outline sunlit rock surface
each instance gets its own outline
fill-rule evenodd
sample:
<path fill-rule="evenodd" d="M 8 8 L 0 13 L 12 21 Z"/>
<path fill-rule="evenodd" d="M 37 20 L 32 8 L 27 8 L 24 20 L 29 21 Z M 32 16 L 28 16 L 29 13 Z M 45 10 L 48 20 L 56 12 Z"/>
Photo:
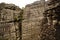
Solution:
<path fill-rule="evenodd" d="M 36 2 L 35 2 L 26 6 L 24 10 L 23 17 L 24 21 L 23 19 L 22 26 L 22 31 L 23 29 L 22 34 L 22 38 L 23 36 L 22 40 L 40 40 L 41 39 L 40 35 L 41 31 L 41 24 L 44 17 L 43 15 L 45 7 L 44 8 L 44 4 L 41 3 L 43 2 L 38 1 Z"/>

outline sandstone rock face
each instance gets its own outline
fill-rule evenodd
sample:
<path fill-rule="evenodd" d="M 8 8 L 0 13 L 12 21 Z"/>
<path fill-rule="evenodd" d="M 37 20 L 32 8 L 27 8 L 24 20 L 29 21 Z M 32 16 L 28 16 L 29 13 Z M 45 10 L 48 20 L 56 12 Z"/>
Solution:
<path fill-rule="evenodd" d="M 60 30 L 59 32 L 60 28 L 60 1 L 58 0 L 56 1 L 52 0 L 44 2 L 44 0 L 40 0 L 42 1 L 37 1 L 31 4 L 26 5 L 26 6 L 23 10 L 23 11 L 18 7 L 13 4 L 9 4 L 1 3 L 0 6 L 0 40 L 60 40 Z M 21 17 L 22 14 L 23 12 L 23 19 L 25 20 L 19 20 L 22 19 L 22 15 Z"/>
<path fill-rule="evenodd" d="M 22 40 L 59 40 L 60 36 L 59 34 L 60 32 L 58 30 L 60 29 L 59 24 L 59 16 L 60 16 L 59 12 L 60 10 L 59 9 L 60 5 L 59 7 L 60 2 L 54 1 L 50 1 L 52 2 L 45 2 L 45 4 L 41 2 L 37 2 L 30 4 L 25 7 L 23 15 L 23 19 L 24 19 L 22 23 L 22 31 L 23 29 L 22 34 Z"/>
<path fill-rule="evenodd" d="M 22 23 L 22 31 L 23 29 L 22 34 L 22 40 L 40 40 L 40 35 L 41 31 L 40 26 L 41 28 L 42 19 L 44 18 L 43 14 L 44 10 L 44 4 L 42 4 L 38 1 L 34 3 L 26 6 L 25 10 L 24 8 L 23 19 L 24 19 Z"/>
<path fill-rule="evenodd" d="M 54 4 L 49 4 L 51 5 L 48 4 L 46 9 L 44 13 L 45 19 L 46 20 L 48 21 L 46 22 L 43 21 L 41 31 L 42 29 L 41 34 L 41 40 L 56 40 L 60 40 L 59 37 L 60 39 L 60 35 L 58 34 L 60 34 L 59 29 L 60 29 L 59 25 L 60 27 L 59 20 L 60 22 L 59 18 L 60 20 L 59 14 L 60 16 L 59 12 L 60 14 L 59 10 L 60 12 L 60 5 L 59 7 L 60 2 L 56 3 L 54 1 Z M 44 23 L 44 24 L 43 25 L 43 23 Z"/>
<path fill-rule="evenodd" d="M 1 33 L 0 31 L 1 36 L 0 34 L 0 40 L 20 40 L 19 33 L 20 33 L 19 30 L 18 24 L 19 26 L 18 22 L 14 22 L 14 20 L 18 20 L 20 15 L 21 9 L 13 4 L 9 4 L 1 3 L 0 6 L 0 26 L 1 28 L 0 29 Z"/>

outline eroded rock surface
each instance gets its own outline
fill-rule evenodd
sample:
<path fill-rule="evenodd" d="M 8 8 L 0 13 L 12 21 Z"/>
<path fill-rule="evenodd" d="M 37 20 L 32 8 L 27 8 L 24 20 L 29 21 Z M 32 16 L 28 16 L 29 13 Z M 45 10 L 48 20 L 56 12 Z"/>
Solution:
<path fill-rule="evenodd" d="M 20 40 L 20 36 L 18 35 L 20 35 L 19 26 L 20 25 L 19 22 L 16 21 L 19 20 L 20 15 L 21 13 L 21 9 L 17 6 L 13 5 L 15 4 L 10 4 L 0 3 L 0 40 Z"/>
<path fill-rule="evenodd" d="M 13 4 L 9 4 L 1 3 L 0 6 L 0 22 L 1 32 L 0 33 L 2 33 L 4 34 L 1 34 L 2 38 L 4 37 L 5 39 L 10 40 L 60 40 L 60 30 L 59 32 L 60 28 L 60 1 L 58 0 L 49 0 L 45 2 L 43 1 L 45 0 L 41 1 L 43 0 L 39 1 L 37 1 L 31 4 L 26 5 L 26 6 L 23 10 L 23 11 L 18 7 Z M 23 12 L 23 19 L 25 20 L 20 20 L 22 16 L 21 17 L 22 14 Z"/>
<path fill-rule="evenodd" d="M 24 19 L 22 23 L 22 28 L 23 32 L 22 30 L 22 36 L 23 38 L 21 39 L 26 40 L 59 40 L 60 37 L 59 32 L 60 34 L 59 29 L 60 29 L 59 26 L 59 19 L 60 13 L 59 15 L 60 11 L 59 13 L 60 9 L 60 5 L 59 7 L 60 3 L 60 1 L 58 0 L 50 0 L 52 1 L 48 1 L 43 3 L 40 1 L 41 2 L 38 1 L 34 3 L 30 4 L 25 7 L 23 17 Z M 58 3 L 58 1 L 59 1 L 59 2 Z"/>

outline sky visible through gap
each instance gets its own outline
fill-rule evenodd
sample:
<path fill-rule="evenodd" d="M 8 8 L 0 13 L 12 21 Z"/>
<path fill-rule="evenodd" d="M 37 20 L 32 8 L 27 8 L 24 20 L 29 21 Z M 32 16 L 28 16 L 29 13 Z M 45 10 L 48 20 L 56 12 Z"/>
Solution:
<path fill-rule="evenodd" d="M 20 7 L 20 8 L 24 7 L 28 4 L 32 3 L 36 1 L 40 1 L 38 0 L 0 0 L 0 3 L 5 2 L 3 3 L 14 4 Z"/>

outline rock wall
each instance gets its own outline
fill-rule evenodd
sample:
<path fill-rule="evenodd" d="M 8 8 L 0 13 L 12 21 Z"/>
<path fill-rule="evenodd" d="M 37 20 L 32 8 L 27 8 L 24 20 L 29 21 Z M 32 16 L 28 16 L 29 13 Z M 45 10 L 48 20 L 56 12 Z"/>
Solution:
<path fill-rule="evenodd" d="M 58 16 L 60 16 L 59 12 L 60 14 L 59 10 L 60 12 L 60 5 L 59 7 L 60 2 L 56 2 L 58 1 L 54 2 L 51 2 L 55 4 L 48 3 L 47 6 L 47 7 L 44 13 L 43 12 L 45 19 L 46 21 L 47 19 L 47 22 L 43 21 L 41 31 L 42 29 L 41 33 L 42 37 L 41 35 L 41 40 L 60 40 L 59 37 L 60 39 L 60 34 L 59 36 L 60 33 L 59 31 L 60 29 L 59 25 L 60 26 L 59 22 L 60 20 L 59 21 L 60 17 Z M 43 25 L 43 23 L 44 23 L 44 24 Z"/>
<path fill-rule="evenodd" d="M 16 20 L 20 20 L 19 19 L 21 13 L 21 9 L 17 6 L 16 6 L 13 4 L 9 4 L 1 3 L 0 6 L 0 26 L 1 28 L 0 29 L 1 33 L 0 31 L 1 36 L 0 34 L 0 40 L 20 40 L 20 35 L 19 37 L 20 33 L 19 35 L 20 32 L 19 29 L 20 31 L 19 26 L 20 25 L 19 22 Z M 1 30 L 2 30 L 2 31 L 1 32 Z"/>
<path fill-rule="evenodd" d="M 40 40 L 40 35 L 41 31 L 40 26 L 41 28 L 42 19 L 44 18 L 43 14 L 44 10 L 44 6 L 46 5 L 40 3 L 40 1 L 37 1 L 37 2 L 27 5 L 24 10 L 23 17 L 24 20 L 22 22 L 22 31 L 23 29 L 22 34 L 22 40 Z"/>
<path fill-rule="evenodd" d="M 41 0 L 42 1 L 37 1 L 31 4 L 26 5 L 26 7 L 22 10 L 18 7 L 13 4 L 9 4 L 1 3 L 0 6 L 0 40 L 60 40 L 60 30 L 59 32 L 60 28 L 60 17 L 58 16 L 60 16 L 59 12 L 60 14 L 60 8 L 59 4 L 60 6 L 60 1 L 59 0 L 55 1 L 57 0 L 53 0 L 49 1 L 51 0 L 44 2 L 44 0 L 43 1 Z M 22 18 L 22 14 L 23 16 L 23 21 Z"/>
<path fill-rule="evenodd" d="M 22 40 L 59 40 L 60 37 L 59 32 L 60 34 L 59 29 L 60 31 L 59 24 L 59 16 L 60 16 L 59 12 L 60 8 L 59 10 L 60 5 L 59 7 L 60 1 L 58 3 L 58 0 L 53 1 L 55 0 L 52 1 L 50 1 L 44 2 L 44 3 L 40 1 L 41 2 L 38 1 L 28 5 L 25 7 L 23 15 L 23 19 L 24 19 L 22 23 L 22 31 L 23 29 L 22 34 L 22 38 L 23 36 Z M 56 17 L 56 18 L 55 19 L 55 17 Z"/>

